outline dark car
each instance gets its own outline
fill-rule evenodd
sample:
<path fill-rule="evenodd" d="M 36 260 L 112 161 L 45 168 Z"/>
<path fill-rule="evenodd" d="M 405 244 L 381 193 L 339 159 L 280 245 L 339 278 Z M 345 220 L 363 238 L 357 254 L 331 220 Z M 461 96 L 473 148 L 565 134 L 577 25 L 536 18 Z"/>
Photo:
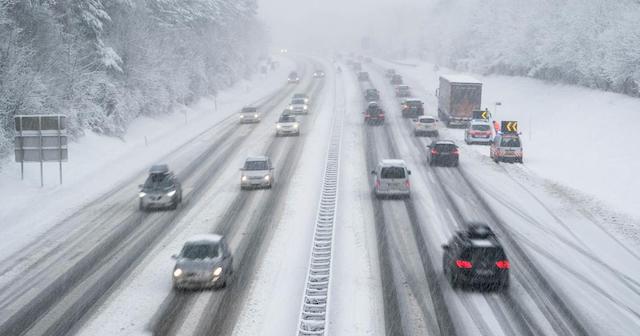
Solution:
<path fill-rule="evenodd" d="M 421 100 L 417 99 L 405 99 L 401 105 L 402 109 L 401 113 L 403 117 L 413 117 L 413 118 L 424 115 L 424 104 Z"/>
<path fill-rule="evenodd" d="M 364 111 L 365 116 L 364 121 L 368 124 L 383 124 L 385 120 L 385 117 L 384 112 L 380 106 L 375 102 L 370 102 L 365 112 Z"/>
<path fill-rule="evenodd" d="M 390 82 L 393 85 L 402 85 L 403 83 L 403 79 L 401 75 L 395 74 L 391 77 Z"/>
<path fill-rule="evenodd" d="M 313 73 L 313 77 L 316 78 L 324 78 L 325 76 L 325 72 L 322 70 L 317 70 Z"/>
<path fill-rule="evenodd" d="M 358 75 L 358 80 L 361 81 L 365 81 L 369 80 L 369 76 L 368 72 L 359 72 Z"/>
<path fill-rule="evenodd" d="M 226 286 L 231 280 L 233 272 L 233 259 L 224 237 L 214 234 L 202 234 L 191 238 L 185 243 L 179 255 L 172 256 L 176 261 L 173 272 L 173 285 L 175 289 L 221 288 Z"/>
<path fill-rule="evenodd" d="M 467 223 L 467 230 L 455 232 L 457 233 L 447 244 L 443 245 L 443 268 L 444 274 L 453 288 L 464 286 L 480 286 L 492 289 L 506 289 L 509 285 L 509 274 L 510 264 L 502 247 L 496 236 L 487 225 L 476 223 Z"/>
<path fill-rule="evenodd" d="M 396 76 L 396 72 L 395 69 L 387 69 L 385 73 L 385 77 L 389 78 L 390 80 L 395 74 Z"/>
<path fill-rule="evenodd" d="M 376 101 L 378 101 L 380 98 L 379 91 L 376 89 L 372 88 L 365 90 L 365 100 L 369 102 Z"/>
<path fill-rule="evenodd" d="M 170 171 L 166 164 L 158 164 L 151 167 L 149 171 L 149 175 L 144 184 L 140 185 L 139 198 L 139 209 L 144 211 L 153 208 L 165 208 L 176 209 L 178 205 L 182 202 L 182 190 L 181 185 L 174 173 Z"/>
<path fill-rule="evenodd" d="M 458 166 L 459 160 L 459 150 L 457 145 L 453 141 L 447 140 L 436 140 L 431 143 L 427 148 L 428 149 L 427 156 L 427 160 L 430 166 L 436 165 L 453 166 Z"/>
<path fill-rule="evenodd" d="M 296 71 L 293 71 L 289 74 L 288 79 L 288 83 L 292 84 L 296 84 L 300 82 L 300 77 Z"/>

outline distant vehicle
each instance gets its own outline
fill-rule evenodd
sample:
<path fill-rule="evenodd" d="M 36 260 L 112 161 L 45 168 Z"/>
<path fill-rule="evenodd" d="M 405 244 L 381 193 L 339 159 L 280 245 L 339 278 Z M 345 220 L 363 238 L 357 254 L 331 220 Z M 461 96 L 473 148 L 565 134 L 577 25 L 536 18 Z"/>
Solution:
<path fill-rule="evenodd" d="M 364 60 L 362 60 L 366 63 L 372 63 L 372 58 L 370 57 L 364 57 Z"/>
<path fill-rule="evenodd" d="M 288 50 L 283 48 L 283 49 L 280 50 L 280 53 L 284 54 L 288 53 Z"/>
<path fill-rule="evenodd" d="M 243 168 L 241 168 L 241 190 L 252 188 L 257 188 L 262 187 L 270 189 L 274 183 L 274 169 L 269 158 L 265 156 L 258 156 L 254 157 L 250 157 L 246 159 Z"/>
<path fill-rule="evenodd" d="M 370 124 L 383 124 L 385 120 L 384 112 L 380 106 L 375 102 L 369 102 L 366 111 L 363 113 L 365 114 L 364 119 L 365 123 Z"/>
<path fill-rule="evenodd" d="M 496 135 L 491 143 L 490 150 L 490 157 L 497 163 L 501 161 L 506 162 L 516 162 L 523 163 L 523 150 L 520 137 L 516 132 L 516 134 L 504 133 L 501 132 Z"/>
<path fill-rule="evenodd" d="M 395 75 L 396 75 L 396 70 L 394 69 L 387 69 L 385 72 L 385 77 L 386 77 L 390 79 Z"/>
<path fill-rule="evenodd" d="M 309 104 L 310 98 L 307 94 L 303 93 L 295 93 L 292 98 L 292 100 L 299 99 L 304 99 L 305 103 Z"/>
<path fill-rule="evenodd" d="M 313 73 L 313 77 L 316 78 L 324 78 L 325 76 L 325 72 L 322 70 L 317 70 Z"/>
<path fill-rule="evenodd" d="M 402 85 L 403 83 L 403 79 L 401 75 L 396 74 L 391 77 L 390 82 L 393 85 Z"/>
<path fill-rule="evenodd" d="M 139 209 L 143 211 L 154 208 L 168 208 L 174 210 L 182 201 L 182 190 L 181 185 L 174 173 L 170 171 L 168 165 L 164 164 L 158 164 L 151 167 L 147 178 L 144 184 L 140 185 L 139 198 Z"/>
<path fill-rule="evenodd" d="M 454 237 L 447 244 L 443 245 L 443 268 L 444 274 L 453 288 L 464 286 L 475 285 L 501 290 L 509 287 L 509 273 L 510 265 L 503 248 L 495 235 L 489 227 L 483 224 L 469 223 L 466 231 L 458 231 Z"/>
<path fill-rule="evenodd" d="M 379 161 L 376 167 L 371 173 L 374 177 L 373 185 L 374 187 L 374 193 L 377 198 L 396 196 L 410 198 L 411 187 L 409 177 L 411 173 L 404 160 L 388 159 Z"/>
<path fill-rule="evenodd" d="M 437 123 L 437 119 L 432 116 L 421 116 L 414 120 L 414 136 L 427 136 L 438 137 L 439 133 Z"/>
<path fill-rule="evenodd" d="M 482 83 L 472 77 L 460 75 L 448 75 L 439 77 L 439 88 L 435 91 L 438 98 L 438 116 L 448 127 L 459 126 L 466 127 L 472 118 L 472 111 L 480 109 L 482 92 Z"/>
<path fill-rule="evenodd" d="M 405 99 L 402 103 L 401 108 L 401 112 L 403 117 L 413 117 L 413 118 L 424 115 L 424 104 L 421 100 L 417 99 Z"/>
<path fill-rule="evenodd" d="M 380 97 L 379 92 L 377 89 L 373 88 L 368 88 L 370 89 L 366 89 L 365 92 L 364 96 L 366 101 L 370 102 L 374 102 L 380 100 Z"/>
<path fill-rule="evenodd" d="M 309 106 L 307 102 L 308 101 L 303 98 L 293 98 L 288 108 L 289 109 L 291 114 L 308 114 L 309 112 Z"/>
<path fill-rule="evenodd" d="M 177 260 L 173 270 L 173 288 L 178 289 L 221 288 L 226 286 L 231 280 L 233 272 L 233 259 L 226 241 L 222 236 L 214 234 L 202 234 L 191 238 L 185 242 L 180 253 L 172 257 Z"/>
<path fill-rule="evenodd" d="M 287 135 L 291 135 L 300 136 L 300 124 L 294 115 L 288 115 L 284 114 L 286 115 L 281 115 L 279 119 L 276 123 L 276 136 Z"/>
<path fill-rule="evenodd" d="M 293 71 L 289 74 L 288 79 L 288 83 L 292 84 L 296 84 L 300 82 L 300 77 L 296 71 Z"/>
<path fill-rule="evenodd" d="M 458 166 L 459 162 L 459 150 L 457 145 L 453 141 L 449 140 L 435 140 L 426 148 L 428 149 L 427 156 L 427 160 L 430 166 L 436 165 L 451 166 Z"/>
<path fill-rule="evenodd" d="M 261 118 L 260 113 L 259 113 L 257 108 L 256 107 L 246 106 L 248 107 L 243 107 L 239 114 L 240 118 L 240 123 L 256 123 L 260 122 Z"/>
<path fill-rule="evenodd" d="M 359 72 L 358 75 L 358 80 L 361 81 L 367 81 L 369 80 L 369 76 L 368 72 Z"/>
<path fill-rule="evenodd" d="M 362 66 L 361 63 L 357 62 L 353 62 L 352 66 L 355 71 L 360 71 L 362 70 Z"/>
<path fill-rule="evenodd" d="M 483 144 L 491 144 L 492 140 L 492 124 L 487 120 L 471 120 L 467 129 L 465 129 L 465 142 L 468 144 L 480 143 Z"/>
<path fill-rule="evenodd" d="M 396 97 L 410 97 L 411 95 L 411 90 L 409 86 L 407 85 L 396 85 L 394 89 Z"/>

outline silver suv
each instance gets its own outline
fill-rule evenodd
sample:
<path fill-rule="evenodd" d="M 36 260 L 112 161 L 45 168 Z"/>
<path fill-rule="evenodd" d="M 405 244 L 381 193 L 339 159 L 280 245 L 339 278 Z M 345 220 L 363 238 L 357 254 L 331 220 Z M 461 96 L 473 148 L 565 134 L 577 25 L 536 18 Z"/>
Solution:
<path fill-rule="evenodd" d="M 151 167 L 149 171 L 149 175 L 144 184 L 140 185 L 139 198 L 139 209 L 143 211 L 153 208 L 165 208 L 176 209 L 178 205 L 182 202 L 182 190 L 181 185 L 174 173 L 169 170 L 168 165 L 164 164 L 158 164 Z"/>
<path fill-rule="evenodd" d="M 408 169 L 404 160 L 390 159 L 384 159 L 379 162 L 376 167 L 371 173 L 374 177 L 373 182 L 374 192 L 377 198 L 398 196 L 409 198 L 411 189 L 409 177 L 412 172 Z"/>
<path fill-rule="evenodd" d="M 243 168 L 241 168 L 241 190 L 252 188 L 271 188 L 274 182 L 274 169 L 269 158 L 265 156 L 258 156 L 254 157 L 250 157 L 246 159 Z"/>
<path fill-rule="evenodd" d="M 175 289 L 198 288 L 219 288 L 224 287 L 230 282 L 233 271 L 233 259 L 229 249 L 225 240 L 222 236 L 214 234 L 202 234 L 191 238 L 184 245 L 180 253 L 172 257 L 177 260 L 173 270 L 173 285 Z"/>
<path fill-rule="evenodd" d="M 293 98 L 288 108 L 289 109 L 291 114 L 308 114 L 309 112 L 309 106 L 306 99 L 304 98 Z"/>
<path fill-rule="evenodd" d="M 414 136 L 427 136 L 438 137 L 439 133 L 437 123 L 437 119 L 432 116 L 421 116 L 414 120 Z"/>
<path fill-rule="evenodd" d="M 261 118 L 257 108 L 255 107 L 244 107 L 240 112 L 240 123 L 255 123 L 260 122 Z"/>

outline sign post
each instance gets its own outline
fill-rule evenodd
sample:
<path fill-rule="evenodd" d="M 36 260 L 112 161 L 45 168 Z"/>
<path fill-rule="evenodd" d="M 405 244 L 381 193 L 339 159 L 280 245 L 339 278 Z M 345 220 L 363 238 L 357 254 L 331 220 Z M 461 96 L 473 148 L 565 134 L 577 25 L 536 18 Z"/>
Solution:
<path fill-rule="evenodd" d="M 66 130 L 66 116 L 62 115 L 15 115 L 16 136 L 15 141 L 15 160 L 21 164 L 21 179 L 24 179 L 24 162 L 39 162 L 40 166 L 41 187 L 44 186 L 44 162 L 58 162 L 60 183 L 62 185 L 62 162 L 68 160 L 68 142 Z"/>

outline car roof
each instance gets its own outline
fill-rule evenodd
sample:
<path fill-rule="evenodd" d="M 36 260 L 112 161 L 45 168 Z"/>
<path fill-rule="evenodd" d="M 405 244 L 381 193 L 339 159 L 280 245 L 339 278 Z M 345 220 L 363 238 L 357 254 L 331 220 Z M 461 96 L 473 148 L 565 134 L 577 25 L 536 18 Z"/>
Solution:
<path fill-rule="evenodd" d="M 245 162 L 248 161 L 266 161 L 270 159 L 266 156 L 250 156 L 246 158 Z"/>
<path fill-rule="evenodd" d="M 472 119 L 470 122 L 470 124 L 487 125 L 491 126 L 491 122 L 488 120 Z"/>
<path fill-rule="evenodd" d="M 435 120 L 437 118 L 434 116 L 424 115 L 426 116 L 420 116 L 419 115 L 418 120 L 425 119 L 431 119 Z"/>
<path fill-rule="evenodd" d="M 455 145 L 455 142 L 451 140 L 436 140 L 432 142 L 433 145 L 440 144 L 451 144 Z"/>
<path fill-rule="evenodd" d="M 307 94 L 303 93 L 296 93 L 295 92 L 294 97 L 307 97 Z"/>
<path fill-rule="evenodd" d="M 219 243 L 223 238 L 223 236 L 216 234 L 199 234 L 191 237 L 185 242 L 185 244 L 196 243 L 200 242 Z"/>
<path fill-rule="evenodd" d="M 400 159 L 382 159 L 381 161 L 380 159 L 379 165 L 386 167 L 393 166 L 399 166 L 406 167 L 406 164 L 404 160 Z"/>
<path fill-rule="evenodd" d="M 467 75 L 455 74 L 448 74 L 444 75 L 441 75 L 441 78 L 443 78 L 452 83 L 467 83 L 480 84 L 482 83 L 478 80 L 472 77 Z"/>
<path fill-rule="evenodd" d="M 167 164 L 153 164 L 149 170 L 150 175 L 151 174 L 158 174 L 167 173 L 169 172 L 169 168 Z"/>
<path fill-rule="evenodd" d="M 397 85 L 396 88 L 409 88 L 409 85 L 403 84 L 399 85 Z"/>

